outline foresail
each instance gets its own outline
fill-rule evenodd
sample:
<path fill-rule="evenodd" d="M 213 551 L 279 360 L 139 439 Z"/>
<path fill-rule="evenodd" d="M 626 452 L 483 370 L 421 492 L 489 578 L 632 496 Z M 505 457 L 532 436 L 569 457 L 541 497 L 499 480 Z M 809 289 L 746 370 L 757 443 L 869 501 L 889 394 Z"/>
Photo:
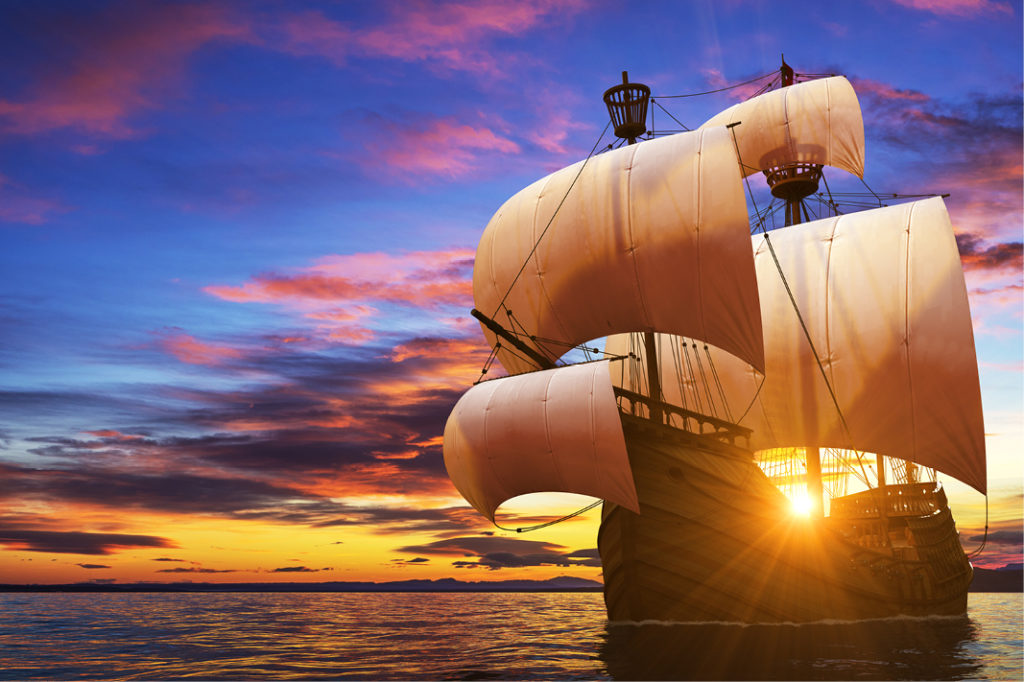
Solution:
<path fill-rule="evenodd" d="M 443 450 L 447 472 L 458 490 L 475 509 L 493 521 L 495 510 L 506 500 L 531 492 L 571 492 L 602 498 L 638 512 L 639 508 L 607 361 L 582 364 L 492 380 L 475 385 L 459 399 L 445 426 Z"/>
<path fill-rule="evenodd" d="M 940 470 L 985 493 L 986 469 L 983 415 L 972 325 L 964 279 L 948 214 L 940 197 L 812 222 L 769 232 L 770 239 L 839 404 L 849 432 L 842 424 L 763 236 L 754 236 L 755 259 L 765 333 L 766 370 L 764 376 L 727 354 L 711 349 L 715 367 L 736 418 L 750 406 L 740 425 L 753 429 L 751 445 L 754 449 L 807 446 L 849 448 L 905 459 Z M 678 381 L 663 377 L 667 400 L 678 401 Z M 663 356 L 677 339 L 661 338 Z M 621 350 L 624 341 L 609 339 L 608 350 Z"/>
<path fill-rule="evenodd" d="M 618 332 L 641 330 L 670 332 L 705 339 L 760 368 L 764 363 L 756 283 L 748 246 L 749 232 L 746 206 L 732 138 L 725 128 L 709 128 L 648 141 L 602 154 L 559 171 L 521 191 L 506 202 L 489 223 L 478 247 L 473 279 L 475 306 L 518 335 L 523 341 L 555 360 L 576 344 Z M 496 354 L 505 368 L 514 374 L 536 369 L 503 343 Z M 493 347 L 496 339 L 485 327 L 484 332 Z"/>
<path fill-rule="evenodd" d="M 836 76 L 801 83 L 771 91 L 732 106 L 708 120 L 701 128 L 741 123 L 732 129 L 735 133 L 744 175 L 788 164 L 818 164 L 841 168 L 862 178 L 864 170 L 864 135 L 861 111 L 855 92 L 846 77 Z"/>

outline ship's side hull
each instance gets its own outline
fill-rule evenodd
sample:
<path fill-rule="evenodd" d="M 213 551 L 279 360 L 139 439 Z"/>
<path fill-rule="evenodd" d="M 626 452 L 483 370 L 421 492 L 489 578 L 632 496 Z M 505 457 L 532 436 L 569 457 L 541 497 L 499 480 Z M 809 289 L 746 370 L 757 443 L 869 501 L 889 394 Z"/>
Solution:
<path fill-rule="evenodd" d="M 871 525 L 864 519 L 837 522 L 813 521 L 791 514 L 789 501 L 770 483 L 745 450 L 627 416 L 622 418 L 640 504 L 640 515 L 606 502 L 598 542 L 604 573 L 606 606 L 611 621 L 644 621 L 804 622 L 833 619 L 850 620 L 893 616 L 964 613 L 971 572 L 945 508 L 905 522 L 928 545 L 901 552 L 867 545 L 854 536 Z"/>

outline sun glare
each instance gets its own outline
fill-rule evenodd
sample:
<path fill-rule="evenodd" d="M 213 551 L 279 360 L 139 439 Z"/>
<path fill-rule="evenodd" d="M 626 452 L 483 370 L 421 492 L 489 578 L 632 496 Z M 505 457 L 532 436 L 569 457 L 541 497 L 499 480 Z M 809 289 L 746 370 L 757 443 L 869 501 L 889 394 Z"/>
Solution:
<path fill-rule="evenodd" d="M 806 494 L 800 494 L 792 499 L 792 513 L 799 516 L 809 516 L 811 511 L 811 502 L 809 498 Z"/>

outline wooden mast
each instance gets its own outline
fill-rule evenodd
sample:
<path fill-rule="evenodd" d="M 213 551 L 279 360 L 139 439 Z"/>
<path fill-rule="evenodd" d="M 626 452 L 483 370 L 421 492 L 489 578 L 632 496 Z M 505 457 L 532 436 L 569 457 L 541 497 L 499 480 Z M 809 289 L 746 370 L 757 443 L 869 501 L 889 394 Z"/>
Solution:
<path fill-rule="evenodd" d="M 821 176 L 821 165 L 790 164 L 765 170 L 765 175 L 773 196 L 782 199 L 785 203 L 785 225 L 790 226 L 799 224 L 810 217 L 803 200 L 818 190 L 818 182 Z M 820 449 L 816 447 L 805 447 L 807 495 L 810 503 L 810 515 L 817 518 L 823 517 L 823 491 Z M 780 69 L 782 88 L 795 84 L 795 72 L 783 59 Z"/>
<path fill-rule="evenodd" d="M 608 89 L 603 96 L 617 137 L 624 139 L 630 145 L 635 144 L 638 138 L 646 132 L 646 118 L 650 92 L 649 87 L 643 84 L 629 82 L 627 71 L 622 71 L 622 83 Z M 653 401 L 650 405 L 650 420 L 663 422 L 663 410 L 657 406 L 662 399 L 659 368 L 657 358 L 657 346 L 654 331 L 645 331 L 643 338 L 650 397 Z"/>

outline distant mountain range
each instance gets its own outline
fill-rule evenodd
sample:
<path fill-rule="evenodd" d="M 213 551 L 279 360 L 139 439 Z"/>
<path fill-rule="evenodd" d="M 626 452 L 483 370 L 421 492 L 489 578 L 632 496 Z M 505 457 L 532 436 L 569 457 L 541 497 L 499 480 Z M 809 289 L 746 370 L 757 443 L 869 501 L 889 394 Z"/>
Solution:
<path fill-rule="evenodd" d="M 130 583 L 94 582 L 53 585 L 20 585 L 0 584 L 0 592 L 42 591 L 47 592 L 299 592 L 601 592 L 602 584 L 596 581 L 566 576 L 562 576 L 544 580 L 512 580 L 467 582 L 451 578 L 432 580 L 412 580 L 385 582 L 324 582 L 310 583 L 288 582 L 222 583 L 188 582 L 152 582 Z"/>
<path fill-rule="evenodd" d="M 566 576 L 562 576 L 544 580 L 463 581 L 452 578 L 433 580 L 412 580 L 385 582 L 326 582 L 310 583 L 288 582 L 218 583 L 192 582 L 150 582 L 128 583 L 96 582 L 50 585 L 22 585 L 0 584 L 0 592 L 601 592 L 602 584 L 597 581 Z M 974 577 L 970 592 L 1024 592 L 1024 575 L 1021 564 L 1010 564 L 998 569 L 975 568 Z"/>

